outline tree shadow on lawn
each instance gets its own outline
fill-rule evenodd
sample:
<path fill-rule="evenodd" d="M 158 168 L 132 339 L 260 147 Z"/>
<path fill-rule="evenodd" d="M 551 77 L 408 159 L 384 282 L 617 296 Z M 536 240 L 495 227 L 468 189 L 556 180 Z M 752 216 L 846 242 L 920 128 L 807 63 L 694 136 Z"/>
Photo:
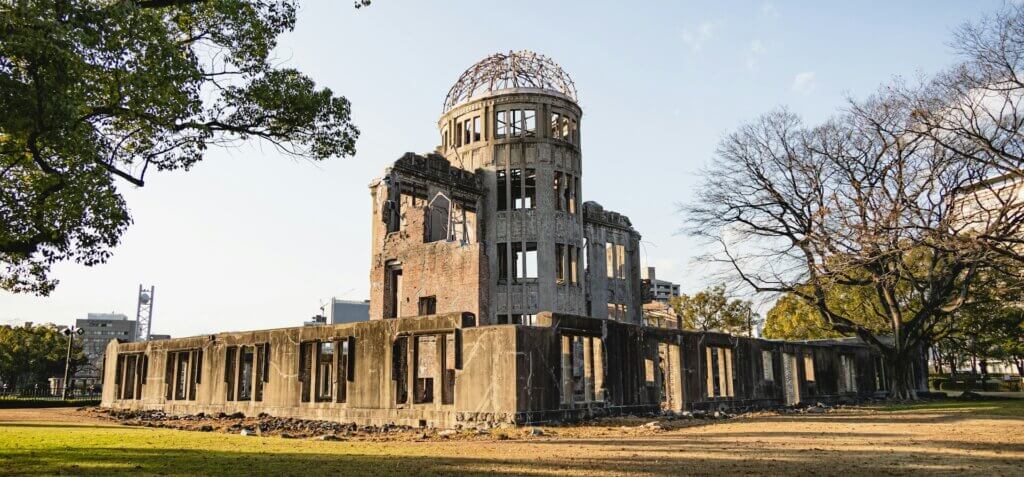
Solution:
<path fill-rule="evenodd" d="M 652 440 L 645 446 L 635 446 L 636 442 L 606 441 L 566 443 L 566 449 L 531 448 L 537 441 L 506 441 L 491 444 L 483 451 L 492 452 L 495 445 L 504 449 L 493 457 L 444 454 L 440 456 L 421 455 L 432 450 L 426 442 L 420 454 L 412 445 L 413 455 L 374 455 L 345 453 L 348 442 L 329 443 L 328 449 L 336 445 L 338 452 L 294 453 L 274 453 L 188 450 L 170 448 L 130 449 L 79 446 L 57 446 L 47 449 L 15 449 L 0 456 L 0 463 L 10 475 L 65 474 L 92 476 L 124 474 L 175 475 L 289 475 L 308 477 L 322 475 L 448 475 L 455 474 L 504 475 L 577 473 L 582 474 L 640 472 L 656 475 L 753 473 L 758 474 L 787 474 L 874 475 L 915 472 L 997 475 L 1015 475 L 1024 463 L 1020 456 L 951 455 L 947 453 L 903 447 L 873 451 L 834 451 L 785 447 L 783 443 L 768 449 L 751 449 L 748 445 L 699 442 L 693 439 Z M 380 443 L 380 447 L 386 451 L 388 443 Z M 464 450 L 473 450 L 472 442 Z"/>

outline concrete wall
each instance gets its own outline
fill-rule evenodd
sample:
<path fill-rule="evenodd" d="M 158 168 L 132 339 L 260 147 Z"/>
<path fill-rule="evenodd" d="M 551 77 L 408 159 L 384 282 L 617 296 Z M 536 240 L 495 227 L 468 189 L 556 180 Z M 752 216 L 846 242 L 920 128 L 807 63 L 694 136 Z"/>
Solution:
<path fill-rule="evenodd" d="M 801 403 L 828 402 L 876 394 L 879 357 L 864 345 L 854 341 L 784 342 L 648 327 L 572 315 L 540 313 L 537 326 L 502 325 L 476 326 L 473 315 L 449 314 L 345 324 L 230 333 L 139 343 L 110 342 L 104 375 L 102 406 L 133 409 L 161 409 L 173 414 L 236 412 L 373 424 L 391 423 L 436 426 L 517 424 L 573 420 L 608 414 L 777 406 L 787 403 L 784 358 L 793 358 L 791 389 L 800 394 L 791 401 Z M 309 402 L 303 402 L 299 353 L 303 343 L 344 339 L 353 338 L 354 373 L 347 383 L 347 402 L 317 402 L 312 392 Z M 262 401 L 228 400 L 229 373 L 225 358 L 229 346 L 248 346 L 268 343 L 271 356 Z M 166 375 L 168 352 L 201 349 L 203 357 L 194 399 L 168 400 Z M 418 365 L 443 373 L 450 363 L 454 380 L 452 403 L 444 404 L 442 382 L 435 378 L 432 402 L 416 403 L 412 396 Z M 130 355 L 143 359 L 141 395 L 138 399 L 117 398 L 119 368 L 121 359 Z M 450 362 L 446 351 L 424 365 L 412 344 L 419 337 L 436 337 L 454 346 Z M 408 400 L 398 403 L 396 341 L 410 340 L 406 351 Z M 708 349 L 716 353 L 718 375 L 728 372 L 728 383 L 721 381 L 717 395 L 708 385 Z M 843 365 L 854 364 L 855 390 L 842 385 Z M 808 377 L 804 356 L 812 357 L 814 380 Z M 765 372 L 765 355 L 767 351 L 772 380 Z"/>

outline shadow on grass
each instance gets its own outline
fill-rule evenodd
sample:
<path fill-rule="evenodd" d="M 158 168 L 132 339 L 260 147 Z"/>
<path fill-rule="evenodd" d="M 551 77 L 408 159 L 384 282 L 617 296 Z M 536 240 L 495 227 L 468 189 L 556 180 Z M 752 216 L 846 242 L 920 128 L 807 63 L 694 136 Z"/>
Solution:
<path fill-rule="evenodd" d="M 252 452 L 212 451 L 157 447 L 138 449 L 80 446 L 64 446 L 42 449 L 9 448 L 0 455 L 0 463 L 7 475 L 67 474 L 93 476 L 122 474 L 171 475 L 288 475 L 308 477 L 323 475 L 465 475 L 580 474 L 641 472 L 653 475 L 707 474 L 725 475 L 743 473 L 799 475 L 813 474 L 874 475 L 911 472 L 1001 475 L 1016 475 L 1024 461 L 1020 456 L 984 456 L 977 453 L 947 453 L 899 445 L 885 451 L 802 449 L 780 443 L 756 449 L 749 443 L 696 440 L 689 436 L 675 439 L 649 439 L 641 445 L 635 440 L 523 441 L 504 441 L 474 448 L 493 455 L 460 455 L 459 444 L 439 449 L 435 446 L 404 443 L 404 451 L 413 455 L 371 455 L 355 452 L 351 443 L 330 443 L 324 452 Z M 978 449 L 971 442 L 941 441 L 937 445 Z M 540 443 L 563 444 L 562 448 L 551 449 L 535 445 Z M 374 443 L 373 447 L 386 451 L 388 443 Z M 423 455 L 440 451 L 440 455 Z"/>

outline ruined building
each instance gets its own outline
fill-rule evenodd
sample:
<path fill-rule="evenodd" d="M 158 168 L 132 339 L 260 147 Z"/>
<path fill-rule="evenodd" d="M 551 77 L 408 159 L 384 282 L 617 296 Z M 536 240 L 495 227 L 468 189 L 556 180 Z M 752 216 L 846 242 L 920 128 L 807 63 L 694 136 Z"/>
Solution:
<path fill-rule="evenodd" d="M 442 143 L 432 154 L 404 154 L 370 184 L 373 239 L 369 322 L 219 334 L 144 343 L 110 342 L 104 372 L 103 406 L 160 409 L 175 413 L 218 412 L 290 416 L 372 424 L 389 423 L 438 426 L 512 424 L 572 419 L 611 413 L 790 404 L 872 394 L 885 388 L 885 368 L 878 356 L 860 342 L 780 342 L 644 326 L 637 233 L 628 218 L 583 198 L 582 115 L 571 78 L 553 61 L 529 51 L 489 56 L 466 71 L 449 91 L 438 126 Z"/>

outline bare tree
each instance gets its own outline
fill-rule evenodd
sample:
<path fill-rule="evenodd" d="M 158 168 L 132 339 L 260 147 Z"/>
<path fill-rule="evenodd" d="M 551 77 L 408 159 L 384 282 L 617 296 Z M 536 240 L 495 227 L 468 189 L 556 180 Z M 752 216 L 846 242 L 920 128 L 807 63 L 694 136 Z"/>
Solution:
<path fill-rule="evenodd" d="M 925 87 L 902 92 L 906 98 L 914 103 L 916 119 L 926 126 L 923 130 L 937 144 L 956 154 L 987 164 L 1004 173 L 1024 178 L 1024 67 L 1024 4 L 1009 6 L 996 14 L 973 24 L 965 24 L 956 31 L 951 46 L 965 59 L 960 64 L 934 77 Z"/>
<path fill-rule="evenodd" d="M 724 139 L 718 149 L 715 165 L 705 173 L 705 183 L 696 203 L 686 208 L 689 231 L 718 245 L 706 258 L 726 264 L 729 271 L 758 292 L 791 293 L 812 304 L 835 331 L 854 333 L 883 353 L 890 368 L 892 398 L 916 399 L 913 361 L 921 357 L 934 329 L 963 304 L 976 275 L 1009 250 L 1005 242 L 1016 236 L 1023 221 L 1017 193 L 984 180 L 993 174 L 991 166 L 939 144 L 904 96 L 886 88 L 867 101 L 852 103 L 842 115 L 820 126 L 808 128 L 793 114 L 783 110 L 767 114 Z M 831 304 L 826 295 L 837 287 L 868 293 L 873 297 L 869 312 L 889 323 L 890 337 L 878 337 L 868 323 Z M 982 214 L 986 220 L 966 220 Z"/>

